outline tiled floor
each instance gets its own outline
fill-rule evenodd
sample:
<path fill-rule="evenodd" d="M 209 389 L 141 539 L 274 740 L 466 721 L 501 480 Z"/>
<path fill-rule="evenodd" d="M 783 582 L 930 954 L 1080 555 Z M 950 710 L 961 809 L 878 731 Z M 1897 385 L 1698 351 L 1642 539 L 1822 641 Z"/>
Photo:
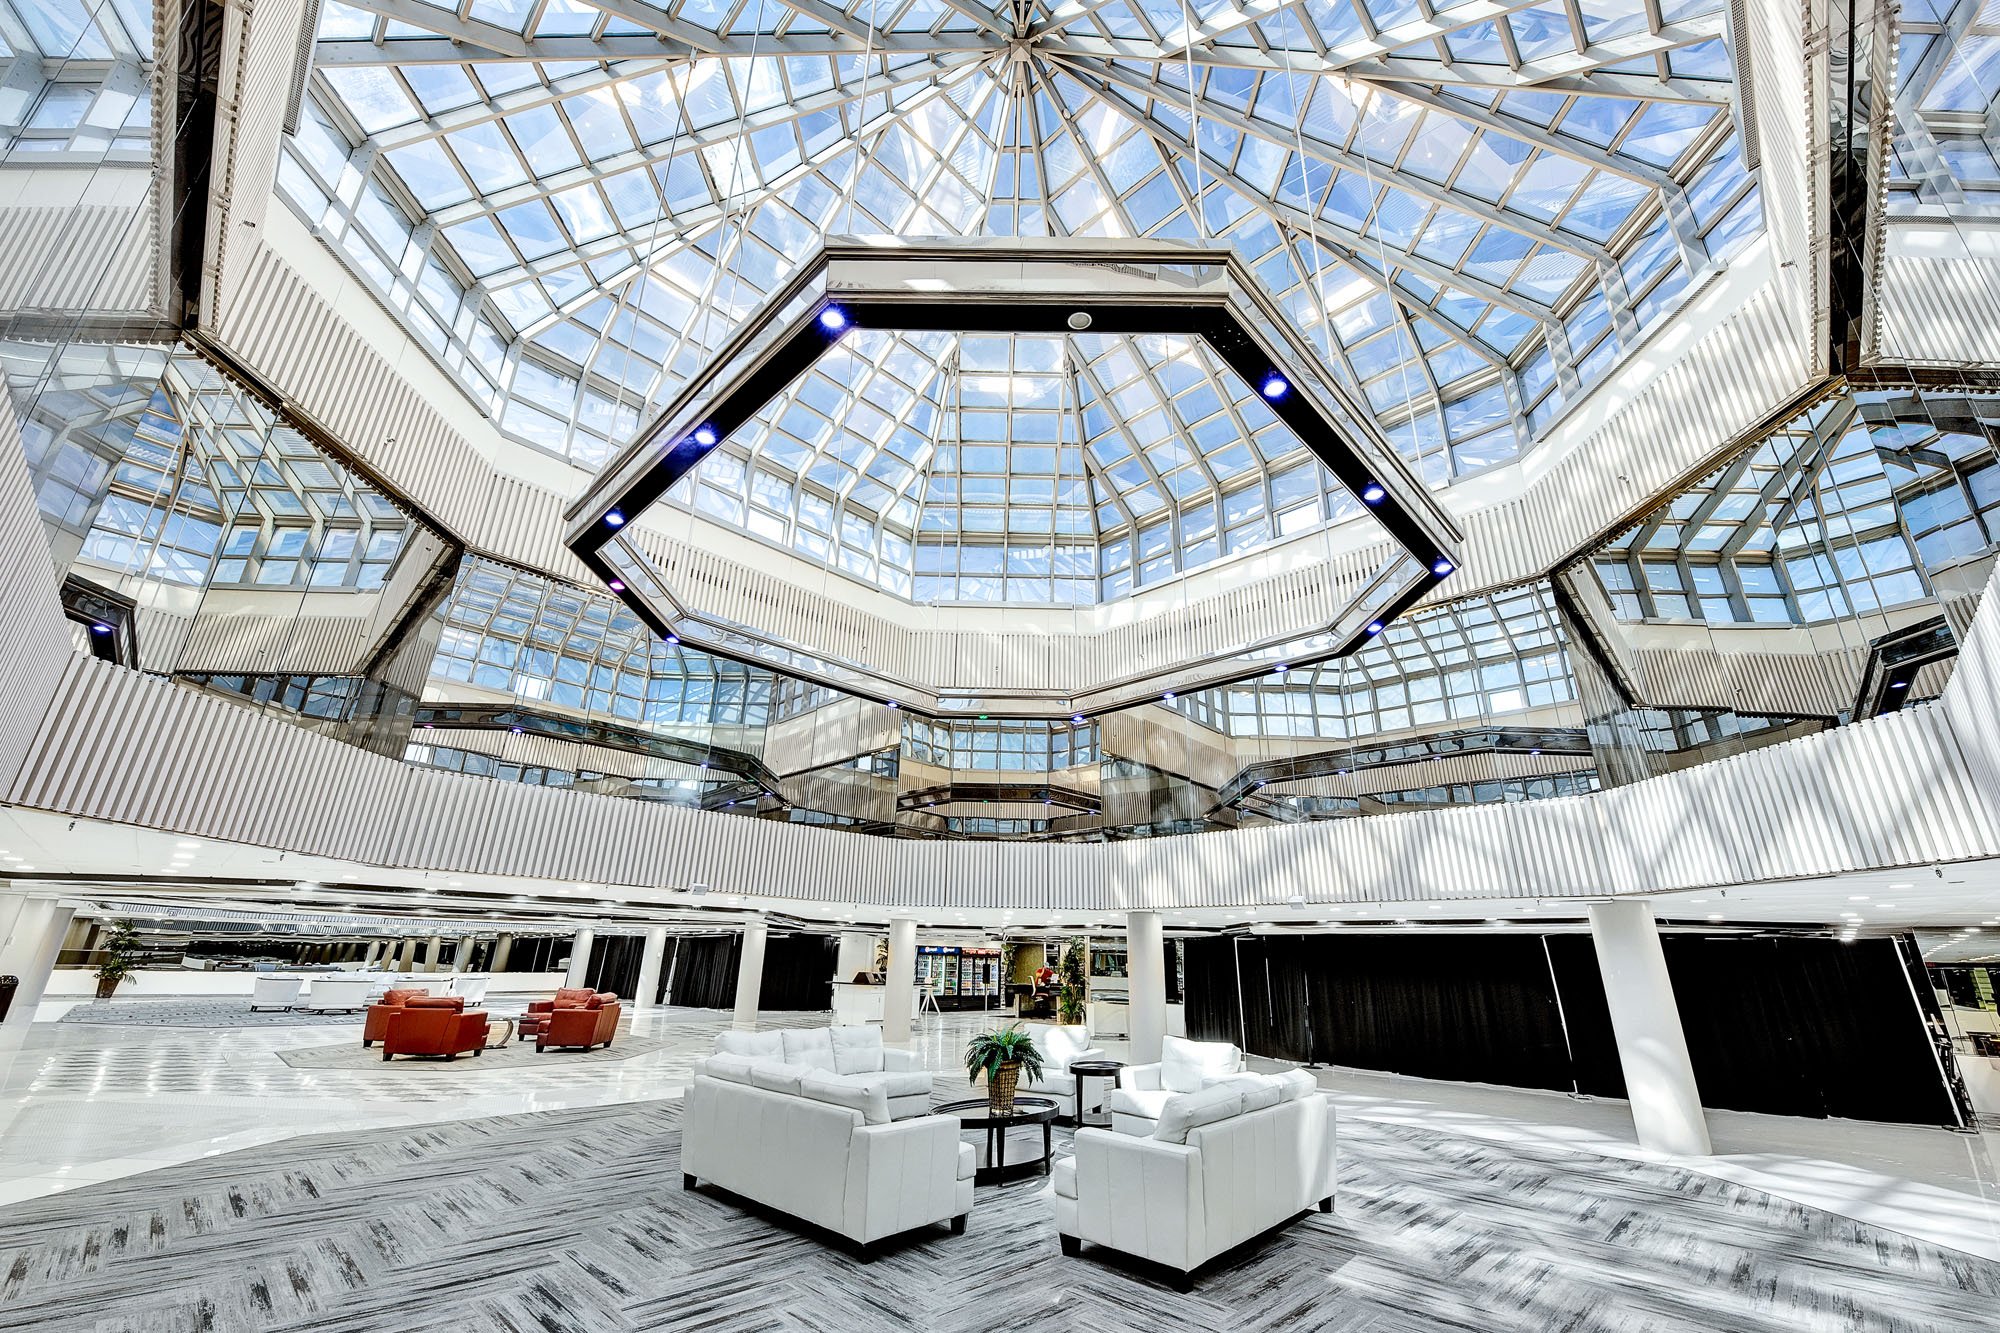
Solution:
<path fill-rule="evenodd" d="M 633 1015 L 629 1030 L 660 1045 L 617 1062 L 576 1062 L 554 1055 L 500 1075 L 460 1063 L 404 1063 L 353 1070 L 293 1069 L 277 1052 L 358 1039 L 358 1028 L 136 1029 L 42 1023 L 0 1031 L 0 1204 L 304 1134 L 390 1127 L 677 1096 L 728 1015 L 712 1011 L 671 1010 Z M 1716 1157 L 1668 1163 L 1985 1257 L 2000 1259 L 2000 1135 L 1711 1112 Z M 1488 1143 L 1654 1162 L 1633 1143 L 1628 1112 L 1621 1103 L 1327 1069 L 1319 1077 L 1337 1096 L 1342 1117 L 1438 1131 Z M 921 1019 L 914 1045 L 929 1066 L 955 1077 L 963 1039 L 987 1020 L 977 1014 Z M 771 1023 L 820 1024 L 825 1015 L 766 1015 Z"/>

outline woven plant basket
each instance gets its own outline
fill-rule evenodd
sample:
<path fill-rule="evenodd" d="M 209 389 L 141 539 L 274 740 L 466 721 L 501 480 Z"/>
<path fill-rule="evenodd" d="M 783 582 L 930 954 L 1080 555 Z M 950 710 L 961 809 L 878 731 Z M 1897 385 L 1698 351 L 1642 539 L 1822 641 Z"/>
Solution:
<path fill-rule="evenodd" d="M 1001 1064 L 989 1077 L 989 1109 L 996 1115 L 1012 1114 L 1021 1066 L 1019 1061 L 1009 1061 Z"/>

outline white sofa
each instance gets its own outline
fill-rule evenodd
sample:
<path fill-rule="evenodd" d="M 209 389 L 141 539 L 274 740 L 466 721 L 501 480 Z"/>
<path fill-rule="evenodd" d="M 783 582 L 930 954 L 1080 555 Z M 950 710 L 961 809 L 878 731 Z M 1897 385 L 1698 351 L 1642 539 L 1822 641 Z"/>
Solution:
<path fill-rule="evenodd" d="M 249 1006 L 252 1011 L 291 1009 L 297 1004 L 305 982 L 301 977 L 257 975 L 253 980 L 253 992 Z"/>
<path fill-rule="evenodd" d="M 736 1055 L 717 1055 L 703 1062 L 686 1096 L 680 1164 L 686 1188 L 701 1180 L 844 1236 L 867 1252 L 874 1241 L 947 1220 L 954 1234 L 963 1233 L 973 1200 L 975 1155 L 955 1117 L 935 1115 L 892 1121 L 885 1087 L 879 1082 L 866 1086 L 826 1071 Z"/>
<path fill-rule="evenodd" d="M 1129 1066 L 1120 1071 L 1118 1087 L 1111 1093 L 1108 1103 L 1112 1116 L 1112 1128 L 1118 1132 L 1141 1136 L 1153 1134 L 1165 1103 L 1174 1095 L 1199 1092 L 1214 1081 L 1244 1072 L 1242 1051 L 1227 1042 L 1198 1042 L 1170 1036 L 1164 1038 L 1160 1063 Z"/>
<path fill-rule="evenodd" d="M 847 1026 L 809 1029 L 783 1029 L 763 1032 L 723 1031 L 715 1039 L 714 1054 L 738 1056 L 821 1072 L 861 1088 L 881 1087 L 888 1099 L 891 1120 L 926 1115 L 932 1110 L 933 1074 L 920 1068 L 914 1053 L 884 1047 L 880 1028 L 870 1026 Z"/>
<path fill-rule="evenodd" d="M 305 996 L 296 1007 L 313 1012 L 344 1011 L 359 1011 L 367 1007 L 374 981 L 371 977 L 328 974 L 312 976 Z"/>
<path fill-rule="evenodd" d="M 1150 1137 L 1093 1128 L 1077 1131 L 1074 1155 L 1055 1164 L 1052 1185 L 1063 1253 L 1079 1255 L 1084 1241 L 1114 1249 L 1174 1269 L 1184 1290 L 1199 1265 L 1315 1207 L 1331 1212 L 1335 1183 L 1334 1107 L 1306 1072 L 1294 1070 L 1281 1075 L 1247 1074 L 1225 1079 L 1200 1092 L 1169 1095 Z"/>
<path fill-rule="evenodd" d="M 1106 1053 L 1090 1044 L 1090 1030 L 1085 1025 L 1056 1025 L 1025 1023 L 1020 1028 L 1031 1037 L 1043 1058 L 1043 1072 L 1038 1078 L 1023 1080 L 1019 1091 L 1055 1100 L 1062 1116 L 1075 1120 L 1080 1112 L 1076 1102 L 1076 1081 L 1068 1066 L 1076 1060 L 1106 1059 Z M 1101 1095 L 1103 1083 L 1085 1084 L 1086 1100 Z M 1099 1103 L 1093 1100 L 1091 1106 L 1083 1109 L 1095 1109 Z"/>

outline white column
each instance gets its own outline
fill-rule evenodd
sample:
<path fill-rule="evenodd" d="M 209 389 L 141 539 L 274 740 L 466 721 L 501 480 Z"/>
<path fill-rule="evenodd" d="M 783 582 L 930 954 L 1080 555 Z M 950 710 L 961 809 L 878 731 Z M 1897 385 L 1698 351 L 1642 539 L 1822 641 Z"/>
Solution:
<path fill-rule="evenodd" d="M 586 985 L 589 963 L 595 940 L 594 928 L 589 927 L 578 928 L 574 936 L 564 984 L 566 988 L 580 988 Z"/>
<path fill-rule="evenodd" d="M 886 1043 L 903 1044 L 910 1040 L 915 1001 L 916 923 L 913 918 L 897 918 L 890 923 L 889 948 L 883 1000 L 883 1038 Z"/>
<path fill-rule="evenodd" d="M 659 926 L 648 930 L 644 947 L 634 1003 L 638 1008 L 651 1008 L 657 1006 L 661 982 L 661 976 L 669 934 L 667 927 Z"/>
<path fill-rule="evenodd" d="M 462 973 L 470 970 L 472 955 L 475 943 L 474 936 L 464 936 L 459 939 L 453 961 L 453 971 Z"/>
<path fill-rule="evenodd" d="M 438 971 L 439 954 L 441 949 L 442 940 L 440 936 L 434 935 L 429 937 L 424 948 L 423 961 L 423 972 L 428 973 L 434 973 Z"/>
<path fill-rule="evenodd" d="M 851 982 L 856 974 L 872 970 L 876 940 L 880 937 L 866 932 L 844 931 L 839 936 L 834 982 Z"/>
<path fill-rule="evenodd" d="M 1128 1028 L 1132 1064 L 1148 1064 L 1160 1061 L 1166 1028 L 1166 983 L 1164 942 L 1161 917 L 1154 911 L 1133 911 L 1128 914 L 1128 977 L 1129 995 Z"/>
<path fill-rule="evenodd" d="M 12 937 L 4 950 L 0 950 L 0 973 L 19 977 L 19 984 L 6 1020 L 6 1026 L 23 1026 L 32 1022 L 35 1011 L 43 996 L 74 917 L 74 909 L 48 900 L 38 900 L 27 903 L 17 917 Z"/>
<path fill-rule="evenodd" d="M 1590 904 L 1591 929 L 1639 1144 L 1646 1149 L 1679 1155 L 1706 1156 L 1712 1151 L 1698 1091 L 1651 905 L 1643 900 L 1631 899 Z"/>
<path fill-rule="evenodd" d="M 500 934 L 497 939 L 488 970 L 497 973 L 505 969 L 509 961 L 514 937 L 510 934 Z"/>
<path fill-rule="evenodd" d="M 739 968 L 736 982 L 734 1012 L 734 1027 L 753 1031 L 756 1027 L 761 995 L 761 981 L 767 938 L 767 924 L 760 919 L 743 923 L 739 956 Z"/>
<path fill-rule="evenodd" d="M 406 940 L 403 945 L 401 962 L 399 970 L 405 973 L 415 973 L 417 969 L 418 953 L 420 941 L 413 937 Z"/>

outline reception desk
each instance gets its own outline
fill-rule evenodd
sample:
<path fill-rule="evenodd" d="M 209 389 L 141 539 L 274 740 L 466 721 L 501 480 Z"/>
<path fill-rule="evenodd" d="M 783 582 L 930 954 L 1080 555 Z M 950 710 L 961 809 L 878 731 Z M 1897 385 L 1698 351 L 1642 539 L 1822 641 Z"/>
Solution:
<path fill-rule="evenodd" d="M 859 985 L 848 982 L 833 982 L 832 986 L 833 1021 L 836 1026 L 858 1026 L 871 1023 L 878 1024 L 883 1020 L 884 997 L 885 987 L 880 985 Z"/>

